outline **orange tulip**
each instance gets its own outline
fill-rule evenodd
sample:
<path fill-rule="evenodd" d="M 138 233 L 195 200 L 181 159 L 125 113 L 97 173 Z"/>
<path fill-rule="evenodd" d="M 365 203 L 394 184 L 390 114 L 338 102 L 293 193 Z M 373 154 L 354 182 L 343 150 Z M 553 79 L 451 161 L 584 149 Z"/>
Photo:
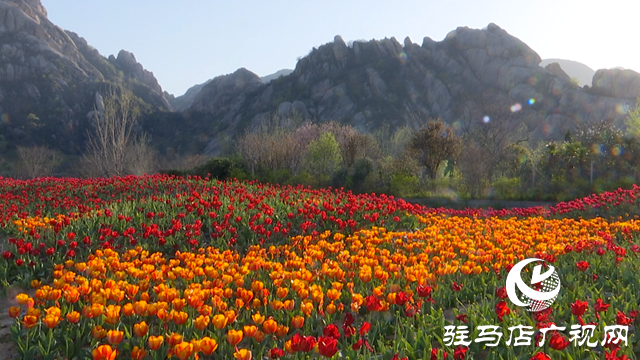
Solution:
<path fill-rule="evenodd" d="M 109 330 L 106 337 L 108 342 L 112 345 L 116 345 L 120 343 L 123 339 L 124 334 L 122 331 L 114 330 Z"/>
<path fill-rule="evenodd" d="M 195 327 L 199 330 L 203 330 L 208 326 L 210 322 L 210 317 L 201 315 L 197 317 L 194 322 Z"/>
<path fill-rule="evenodd" d="M 66 315 L 66 318 L 69 323 L 74 324 L 80 321 L 80 313 L 76 311 L 72 311 Z"/>
<path fill-rule="evenodd" d="M 192 354 L 194 350 L 193 348 L 193 344 L 192 344 L 188 342 L 181 342 L 173 347 L 173 354 L 181 360 L 185 360 L 189 358 Z"/>
<path fill-rule="evenodd" d="M 132 303 L 128 303 L 124 305 L 122 310 L 124 315 L 130 317 L 128 316 L 132 316 L 134 313 L 134 308 Z"/>
<path fill-rule="evenodd" d="M 101 339 L 105 337 L 107 333 L 107 332 L 102 326 L 98 325 L 97 325 L 92 328 L 92 336 L 96 339 Z"/>
<path fill-rule="evenodd" d="M 165 321 L 169 321 L 173 319 L 173 313 L 174 313 L 173 309 L 171 313 L 167 312 L 167 310 L 162 308 L 157 310 L 156 315 L 158 318 L 159 319 Z M 151 308 L 152 306 L 148 307 Z M 156 307 L 154 306 L 153 306 L 154 308 Z"/>
<path fill-rule="evenodd" d="M 284 309 L 288 311 L 292 311 L 294 309 L 295 305 L 295 301 L 293 300 L 285 300 L 284 303 Z"/>
<path fill-rule="evenodd" d="M 304 317 L 300 316 L 294 316 L 291 321 L 291 326 L 296 329 L 299 329 L 303 327 L 304 323 Z"/>
<path fill-rule="evenodd" d="M 131 352 L 131 356 L 132 360 L 143 360 L 146 356 L 147 355 L 147 351 L 138 347 L 139 346 L 134 346 L 134 347 Z"/>
<path fill-rule="evenodd" d="M 326 306 L 325 311 L 327 314 L 332 315 L 336 312 L 337 308 L 335 304 L 332 302 Z"/>
<path fill-rule="evenodd" d="M 170 346 L 174 346 L 182 342 L 183 342 L 183 336 L 179 334 L 175 333 L 172 333 L 171 336 L 168 337 L 167 342 Z"/>
<path fill-rule="evenodd" d="M 311 302 L 305 302 L 307 303 L 303 303 L 301 307 L 302 312 L 307 316 L 310 316 L 313 311 L 314 307 L 313 303 Z"/>
<path fill-rule="evenodd" d="M 265 333 L 259 330 L 258 330 L 254 336 L 254 339 L 259 343 L 263 341 L 265 337 Z"/>
<path fill-rule="evenodd" d="M 34 317 L 39 318 L 41 314 L 41 313 L 40 309 L 34 308 L 28 308 L 26 314 L 32 316 L 36 316 Z"/>
<path fill-rule="evenodd" d="M 148 340 L 148 344 L 150 349 L 156 351 L 154 350 L 158 350 L 162 344 L 164 340 L 164 337 L 162 336 L 150 336 Z"/>
<path fill-rule="evenodd" d="M 177 298 L 173 300 L 172 301 L 172 305 L 175 311 L 181 311 L 186 305 L 186 300 L 184 299 Z"/>
<path fill-rule="evenodd" d="M 112 349 L 110 345 L 102 345 L 92 351 L 92 353 L 94 360 L 112 360 L 116 359 L 117 355 L 117 349 Z"/>
<path fill-rule="evenodd" d="M 255 325 L 246 325 L 248 326 L 244 326 L 243 329 L 245 335 L 250 338 L 254 336 L 256 333 L 258 329 L 257 328 Z"/>
<path fill-rule="evenodd" d="M 141 316 L 143 316 L 145 312 L 147 309 L 148 303 L 145 301 L 138 301 L 133 304 L 133 309 L 136 315 Z"/>
<path fill-rule="evenodd" d="M 43 320 L 43 322 L 47 327 L 48 328 L 53 328 L 59 323 L 60 319 L 60 317 L 52 314 L 47 314 Z"/>
<path fill-rule="evenodd" d="M 185 312 L 179 311 L 181 312 L 174 312 L 173 316 L 173 320 L 175 324 L 179 326 L 184 324 L 188 319 L 188 314 Z"/>
<path fill-rule="evenodd" d="M 23 293 L 16 295 L 16 300 L 20 306 L 21 305 L 27 304 L 28 299 L 30 299 L 29 295 Z"/>
<path fill-rule="evenodd" d="M 288 333 L 289 329 L 289 327 L 282 325 L 280 325 L 277 327 L 276 334 L 278 337 L 283 337 Z"/>
<path fill-rule="evenodd" d="M 264 331 L 266 334 L 270 334 L 274 333 L 277 329 L 278 325 L 276 321 L 270 318 L 270 319 L 267 320 L 263 322 L 262 326 Z"/>
<path fill-rule="evenodd" d="M 250 350 L 244 349 L 237 349 L 239 350 L 234 353 L 234 357 L 239 360 L 251 360 L 252 358 L 252 354 Z"/>
<path fill-rule="evenodd" d="M 265 316 L 261 315 L 258 311 L 256 314 L 252 315 L 252 319 L 257 325 L 261 325 L 264 321 L 265 320 Z"/>
<path fill-rule="evenodd" d="M 279 298 L 284 299 L 288 294 L 289 289 L 287 288 L 280 287 L 276 290 L 276 294 Z"/>
<path fill-rule="evenodd" d="M 148 328 L 147 322 L 143 321 L 139 323 L 138 323 L 133 326 L 133 330 L 134 334 L 138 337 L 143 337 L 147 334 Z"/>
<path fill-rule="evenodd" d="M 104 321 L 108 324 L 114 325 L 119 322 L 121 309 L 121 306 L 113 305 L 109 305 L 106 310 L 105 315 L 105 319 Z"/>
<path fill-rule="evenodd" d="M 331 289 L 327 290 L 327 298 L 328 298 L 333 301 L 334 301 L 340 298 L 341 294 L 341 292 L 335 289 Z"/>
<path fill-rule="evenodd" d="M 38 317 L 31 315 L 25 315 L 22 321 L 23 326 L 28 329 L 32 328 L 36 326 L 38 321 Z"/>
<path fill-rule="evenodd" d="M 102 304 L 92 304 L 90 310 L 91 314 L 90 317 L 98 317 L 101 315 L 102 315 L 104 307 Z"/>
<path fill-rule="evenodd" d="M 11 318 L 16 318 L 20 315 L 21 311 L 21 308 L 19 307 L 13 306 L 9 308 L 9 314 Z"/>
<path fill-rule="evenodd" d="M 236 330 L 232 329 L 228 331 L 227 338 L 227 342 L 232 346 L 234 346 L 238 344 L 243 338 L 243 331 L 241 330 Z"/>
<path fill-rule="evenodd" d="M 79 292 L 76 288 L 72 287 L 64 291 L 64 295 L 65 301 L 71 304 L 77 302 L 80 296 Z"/>
<path fill-rule="evenodd" d="M 237 313 L 233 310 L 227 310 L 229 311 L 225 311 L 225 315 L 227 318 L 228 325 L 236 321 Z"/>
<path fill-rule="evenodd" d="M 207 337 L 203 337 L 200 341 L 200 343 L 199 350 L 205 354 L 206 355 L 210 355 L 217 349 L 218 345 L 217 341 L 214 339 Z"/>
<path fill-rule="evenodd" d="M 218 315 L 213 316 L 212 321 L 213 324 L 216 329 L 220 329 L 224 328 L 227 324 L 227 318 L 225 315 L 221 314 L 216 314 Z"/>

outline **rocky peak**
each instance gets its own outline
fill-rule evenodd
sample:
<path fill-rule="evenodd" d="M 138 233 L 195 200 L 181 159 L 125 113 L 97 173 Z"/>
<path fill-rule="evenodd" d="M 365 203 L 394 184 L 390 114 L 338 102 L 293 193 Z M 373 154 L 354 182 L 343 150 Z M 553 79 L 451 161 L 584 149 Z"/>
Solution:
<path fill-rule="evenodd" d="M 219 107 L 227 105 L 237 109 L 240 107 L 245 98 L 242 95 L 263 85 L 264 84 L 258 75 L 244 68 L 240 68 L 231 74 L 216 77 L 206 84 L 198 93 L 193 101 L 191 109 L 198 111 L 218 111 Z M 234 104 L 227 104 L 230 100 Z"/>
<path fill-rule="evenodd" d="M 134 54 L 125 50 L 121 50 L 115 59 L 112 55 L 110 58 L 111 61 L 116 63 L 119 68 L 127 75 L 135 79 L 145 85 L 154 92 L 154 94 L 164 99 L 162 106 L 170 110 L 171 106 L 164 96 L 164 93 L 153 73 L 145 69 L 136 59 Z"/>
<path fill-rule="evenodd" d="M 14 3 L 19 7 L 29 16 L 35 19 L 37 15 L 42 16 L 46 18 L 48 15 L 46 10 L 44 6 L 42 5 L 40 0 L 7 0 Z"/>
<path fill-rule="evenodd" d="M 596 93 L 607 96 L 634 100 L 640 96 L 640 74 L 632 70 L 624 69 L 599 69 L 595 74 L 592 81 L 593 91 Z"/>
<path fill-rule="evenodd" d="M 562 69 L 559 63 L 555 62 L 545 65 L 545 69 L 551 73 L 567 81 L 571 80 L 570 76 Z"/>
<path fill-rule="evenodd" d="M 86 116 L 95 105 L 95 93 L 107 86 L 120 85 L 128 87 L 134 79 L 140 83 L 131 87 L 135 95 L 153 107 L 171 108 L 153 74 L 143 69 L 132 54 L 122 52 L 121 61 L 109 61 L 77 34 L 65 31 L 51 22 L 47 17 L 47 12 L 39 0 L 0 0 L 0 112 L 10 116 L 12 123 L 0 124 L 0 131 L 9 142 L 28 143 L 38 136 L 39 142 L 67 151 L 80 151 L 85 134 Z M 39 123 L 28 120 L 29 115 L 35 115 Z M 123 70 L 124 76 L 120 74 L 118 70 Z"/>

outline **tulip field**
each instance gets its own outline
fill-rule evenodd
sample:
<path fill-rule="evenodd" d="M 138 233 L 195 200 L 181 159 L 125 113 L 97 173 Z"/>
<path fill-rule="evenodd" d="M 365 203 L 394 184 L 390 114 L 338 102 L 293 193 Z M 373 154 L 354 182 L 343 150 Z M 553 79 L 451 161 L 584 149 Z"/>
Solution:
<path fill-rule="evenodd" d="M 158 175 L 101 179 L 68 179 L 46 178 L 27 181 L 0 178 L 0 281 L 5 297 L 13 287 L 22 289 L 3 311 L 13 318 L 9 339 L 20 358 L 25 359 L 316 359 L 610 359 L 637 359 L 640 351 L 637 333 L 640 284 L 640 187 L 604 193 L 553 206 L 505 210 L 428 208 L 380 194 L 357 195 L 340 190 L 266 185 L 256 183 Z M 563 288 L 550 308 L 532 314 L 510 302 L 505 291 L 506 274 L 518 261 L 533 257 L 544 260 L 556 268 Z M 468 339 L 479 339 L 478 325 L 495 325 L 504 336 L 498 347 L 457 337 L 457 346 L 445 340 L 445 326 L 468 326 Z M 531 326 L 533 343 L 517 346 L 505 344 L 512 326 Z M 627 342 L 608 343 L 605 325 L 628 325 Z M 593 325 L 592 346 L 572 334 L 571 326 Z M 545 333 L 539 331 L 552 325 L 566 328 Z"/>

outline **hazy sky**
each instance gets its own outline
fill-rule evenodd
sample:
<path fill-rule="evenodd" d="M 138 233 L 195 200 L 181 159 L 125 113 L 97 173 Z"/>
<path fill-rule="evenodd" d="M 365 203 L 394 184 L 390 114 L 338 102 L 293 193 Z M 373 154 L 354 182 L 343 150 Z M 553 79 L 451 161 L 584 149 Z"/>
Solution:
<path fill-rule="evenodd" d="M 131 51 L 146 69 L 153 72 L 163 89 L 180 96 L 191 86 L 244 67 L 263 77 L 284 68 L 294 69 L 298 57 L 306 56 L 312 48 L 332 41 L 335 35 L 341 35 L 344 41 L 380 39 L 394 36 L 401 44 L 406 36 L 419 45 L 426 36 L 440 42 L 455 27 L 485 28 L 491 21 L 526 43 L 543 58 L 562 58 L 581 62 L 594 69 L 620 66 L 640 71 L 640 51 L 638 29 L 640 14 L 640 1 L 544 0 L 530 1 L 510 0 L 413 0 L 384 1 L 380 0 L 271 0 L 107 0 L 42 0 L 52 22 L 64 29 L 76 32 L 103 55 L 117 54 L 121 49 Z"/>

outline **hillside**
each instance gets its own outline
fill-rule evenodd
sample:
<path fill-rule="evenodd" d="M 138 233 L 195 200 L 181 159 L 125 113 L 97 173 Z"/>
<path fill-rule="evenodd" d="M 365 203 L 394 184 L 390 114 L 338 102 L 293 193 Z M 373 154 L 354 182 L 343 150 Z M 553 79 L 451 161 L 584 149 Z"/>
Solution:
<path fill-rule="evenodd" d="M 252 128 L 275 115 L 282 117 L 297 116 L 313 122 L 335 121 L 351 125 L 364 132 L 374 131 L 387 124 L 391 129 L 406 125 L 416 128 L 429 118 L 441 118 L 461 132 L 472 122 L 485 117 L 508 117 L 525 125 L 531 139 L 560 139 L 580 122 L 612 117 L 620 124 L 625 116 L 616 110 L 622 105 L 634 105 L 636 96 L 632 79 L 640 79 L 636 72 L 625 75 L 627 85 L 619 88 L 611 70 L 601 70 L 603 79 L 588 90 L 572 84 L 569 77 L 555 74 L 540 66 L 541 60 L 536 52 L 495 24 L 490 24 L 487 28 L 480 30 L 461 27 L 451 32 L 440 43 L 426 37 L 420 46 L 407 37 L 402 45 L 395 38 L 365 42 L 354 42 L 348 47 L 339 35 L 330 43 L 321 46 L 299 61 L 293 73 L 266 84 L 255 74 L 245 69 L 213 79 L 200 90 L 186 114 L 201 116 L 214 128 L 206 152 L 213 155 L 221 150 L 216 139 L 233 137 L 248 127 Z"/>
<path fill-rule="evenodd" d="M 563 71 L 571 78 L 577 79 L 579 86 L 584 86 L 586 85 L 591 86 L 593 77 L 595 75 L 595 71 L 586 65 L 582 63 L 576 61 L 561 59 L 543 59 L 539 65 L 545 67 L 548 65 L 554 63 L 558 63 Z"/>
<path fill-rule="evenodd" d="M 489 24 L 484 30 L 461 27 L 450 32 L 444 40 L 437 42 L 426 36 L 419 45 L 407 37 L 401 44 L 395 38 L 347 43 L 338 35 L 333 41 L 315 48 L 298 62 L 293 72 L 281 71 L 263 78 L 246 69 L 217 77 L 195 86 L 178 98 L 164 92 L 153 74 L 140 64 L 132 53 L 122 50 L 115 56 L 104 57 L 77 34 L 60 28 L 48 20 L 46 10 L 38 0 L 0 0 L 0 115 L 0 151 L 11 153 L 17 144 L 30 145 L 43 144 L 71 155 L 82 154 L 89 124 L 88 117 L 101 93 L 114 86 L 123 86 L 132 90 L 139 99 L 143 117 L 138 130 L 150 134 L 152 145 L 161 153 L 167 152 L 217 154 L 230 149 L 236 136 L 275 117 L 292 118 L 318 123 L 334 121 L 350 125 L 363 132 L 373 132 L 387 127 L 391 130 L 403 126 L 417 128 L 430 118 L 441 118 L 461 134 L 473 123 L 487 119 L 506 119 L 525 129 L 531 139 L 559 139 L 581 122 L 612 118 L 620 125 L 625 115 L 620 109 L 634 105 L 640 87 L 640 74 L 625 69 L 598 70 L 590 87 L 578 87 L 571 82 L 572 70 L 563 65 L 548 69 L 534 50 L 495 24 Z"/>
<path fill-rule="evenodd" d="M 31 145 L 45 144 L 69 154 L 82 152 L 85 132 L 88 126 L 87 114 L 93 109 L 97 93 L 104 93 L 110 86 L 121 85 L 132 90 L 143 102 L 148 109 L 172 109 L 155 77 L 137 62 L 134 55 L 123 50 L 116 56 L 103 57 L 80 36 L 70 31 L 65 31 L 48 20 L 46 10 L 38 0 L 0 0 L 0 112 L 5 120 L 0 125 L 0 150 L 10 150 L 13 144 Z"/>

